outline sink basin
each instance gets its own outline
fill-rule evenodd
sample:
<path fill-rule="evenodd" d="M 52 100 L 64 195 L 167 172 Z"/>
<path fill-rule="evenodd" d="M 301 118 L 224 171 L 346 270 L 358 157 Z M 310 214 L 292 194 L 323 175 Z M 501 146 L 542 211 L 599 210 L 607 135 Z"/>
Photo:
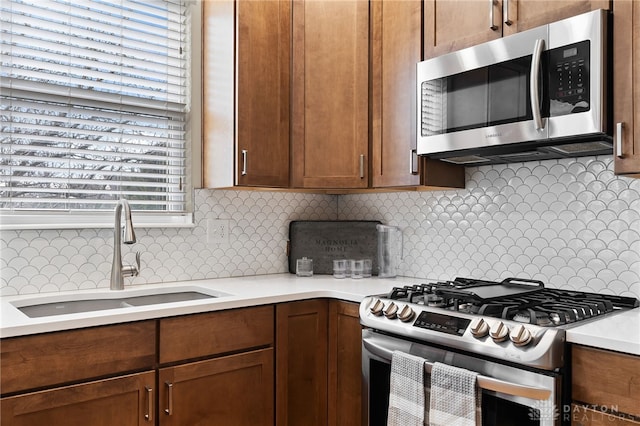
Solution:
<path fill-rule="evenodd" d="M 48 303 L 41 303 L 15 307 L 26 315 L 31 318 L 97 311 L 158 304 L 217 298 L 217 295 L 208 294 L 197 291 L 177 291 L 174 292 L 117 298 L 100 298 L 81 300 L 67 300 Z"/>

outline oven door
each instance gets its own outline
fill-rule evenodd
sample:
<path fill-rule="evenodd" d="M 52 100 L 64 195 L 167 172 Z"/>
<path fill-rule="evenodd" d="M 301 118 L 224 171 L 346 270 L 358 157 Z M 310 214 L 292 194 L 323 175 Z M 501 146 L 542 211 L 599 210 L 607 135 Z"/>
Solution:
<path fill-rule="evenodd" d="M 561 378 L 559 374 L 537 372 L 414 342 L 364 329 L 363 334 L 363 424 L 371 426 L 386 426 L 390 387 L 390 365 L 393 351 L 399 351 L 419 356 L 427 360 L 425 374 L 433 362 L 440 362 L 479 373 L 478 384 L 482 392 L 482 422 L 483 426 L 524 425 L 536 425 L 540 426 L 559 425 L 563 418 L 561 395 Z M 425 388 L 425 397 L 429 395 L 428 384 Z"/>

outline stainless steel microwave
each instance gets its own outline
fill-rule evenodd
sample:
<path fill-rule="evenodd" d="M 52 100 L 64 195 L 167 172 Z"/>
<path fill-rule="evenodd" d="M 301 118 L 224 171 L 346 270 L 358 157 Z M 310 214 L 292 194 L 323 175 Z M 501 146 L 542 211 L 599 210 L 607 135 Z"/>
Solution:
<path fill-rule="evenodd" d="M 610 134 L 607 69 L 608 65 L 608 11 L 597 10 L 417 63 L 417 154 L 460 164 L 477 165 L 612 153 L 612 139 Z"/>

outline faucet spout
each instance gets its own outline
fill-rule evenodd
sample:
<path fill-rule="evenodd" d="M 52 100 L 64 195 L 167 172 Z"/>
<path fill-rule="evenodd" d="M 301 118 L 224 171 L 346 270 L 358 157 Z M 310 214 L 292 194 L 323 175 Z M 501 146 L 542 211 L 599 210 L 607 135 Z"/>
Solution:
<path fill-rule="evenodd" d="M 121 243 L 132 244 L 136 242 L 135 232 L 133 226 L 130 207 L 127 200 L 121 198 L 115 208 L 113 258 L 112 263 L 110 285 L 111 290 L 124 290 L 124 276 L 138 276 L 140 267 L 140 256 L 138 252 L 136 256 L 137 266 L 128 266 L 124 267 L 122 263 Z M 121 230 L 121 217 L 124 210 L 125 221 L 124 230 Z"/>

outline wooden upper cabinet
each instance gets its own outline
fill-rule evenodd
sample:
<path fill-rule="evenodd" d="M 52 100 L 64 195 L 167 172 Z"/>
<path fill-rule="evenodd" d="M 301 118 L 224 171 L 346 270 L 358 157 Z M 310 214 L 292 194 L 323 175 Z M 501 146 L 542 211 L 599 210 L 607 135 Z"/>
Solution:
<path fill-rule="evenodd" d="M 290 1 L 247 1 L 219 0 L 203 2 L 203 182 L 205 187 L 259 186 L 274 187 L 289 187 L 289 169 L 291 6 Z"/>
<path fill-rule="evenodd" d="M 299 188 L 367 188 L 369 183 L 368 98 L 369 8 L 369 2 L 356 0 L 342 1 L 293 0 L 293 12 L 292 137 L 292 186 Z"/>
<path fill-rule="evenodd" d="M 243 186 L 289 187 L 289 148 L 291 17 L 291 1 L 279 0 L 277 1 L 237 1 L 236 6 L 237 32 L 237 155 L 238 184 Z"/>
<path fill-rule="evenodd" d="M 410 186 L 420 185 L 418 159 L 415 155 L 416 143 L 416 63 L 420 61 L 422 56 L 422 0 L 417 0 L 404 1 L 372 1 L 371 6 L 371 65 L 372 79 L 371 100 L 372 112 L 371 116 L 372 166 L 371 174 L 373 187 Z"/>
<path fill-rule="evenodd" d="M 640 112 L 640 48 L 640 3 L 634 0 L 615 0 L 613 4 L 614 21 L 613 82 L 613 101 L 614 149 L 614 165 L 615 173 L 635 177 L 640 177 Z"/>
<path fill-rule="evenodd" d="M 501 24 L 501 2 L 492 0 L 424 0 L 424 58 L 427 59 L 502 37 Z"/>
<path fill-rule="evenodd" d="M 371 3 L 371 164 L 372 188 L 419 186 L 464 188 L 464 167 L 435 160 L 427 161 L 418 157 L 416 151 L 417 114 L 416 65 L 422 58 L 422 0 L 392 1 L 375 1 Z"/>
<path fill-rule="evenodd" d="M 508 35 L 533 28 L 594 10 L 599 9 L 610 9 L 610 0 L 565 0 L 561 1 L 555 0 L 502 0 L 503 4 L 503 35 Z"/>
<path fill-rule="evenodd" d="M 609 9 L 609 0 L 447 0 L 424 0 L 424 57 L 430 58 L 512 34 L 597 9 Z"/>

